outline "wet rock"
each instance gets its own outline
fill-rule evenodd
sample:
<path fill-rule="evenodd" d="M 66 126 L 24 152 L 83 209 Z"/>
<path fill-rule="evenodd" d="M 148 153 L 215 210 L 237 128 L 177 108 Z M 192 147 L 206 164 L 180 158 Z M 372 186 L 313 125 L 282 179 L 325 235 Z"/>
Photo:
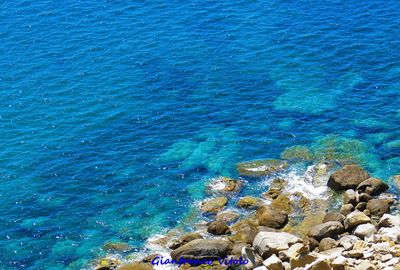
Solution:
<path fill-rule="evenodd" d="M 225 211 L 220 213 L 216 216 L 216 220 L 225 221 L 223 222 L 229 223 L 234 222 L 238 220 L 240 216 L 239 214 L 231 211 Z"/>
<path fill-rule="evenodd" d="M 317 240 L 320 240 L 327 237 L 334 237 L 344 232 L 344 228 L 342 224 L 342 223 L 335 221 L 328 221 L 330 222 L 323 223 L 315 226 L 310 229 L 309 235 Z"/>
<path fill-rule="evenodd" d="M 237 169 L 239 173 L 239 175 L 257 177 L 269 175 L 276 172 L 280 171 L 284 169 L 289 165 L 286 161 L 279 160 L 269 159 L 267 160 L 257 160 L 239 163 L 237 165 Z"/>
<path fill-rule="evenodd" d="M 132 248 L 129 244 L 121 242 L 108 242 L 103 245 L 102 249 L 109 252 L 127 252 L 131 250 Z"/>
<path fill-rule="evenodd" d="M 373 196 L 377 195 L 385 191 L 389 188 L 388 185 L 381 180 L 376 178 L 367 178 L 369 179 L 365 180 L 358 185 L 357 190 L 358 191 L 361 193 L 363 193 L 364 192 Z"/>
<path fill-rule="evenodd" d="M 396 227 L 394 226 L 400 227 L 400 217 L 388 214 L 384 214 L 381 218 L 379 222 L 379 227 Z"/>
<path fill-rule="evenodd" d="M 335 248 L 339 245 L 339 243 L 333 239 L 329 237 L 325 238 L 323 238 L 320 242 L 319 247 L 319 251 L 324 251 L 329 250 Z"/>
<path fill-rule="evenodd" d="M 294 146 L 290 147 L 289 147 L 284 150 L 281 154 L 281 158 L 284 159 L 294 161 L 300 161 L 304 162 L 305 161 L 309 161 L 313 159 L 313 155 L 311 151 L 308 147 L 299 145 Z"/>
<path fill-rule="evenodd" d="M 240 198 L 238 202 L 237 201 L 237 206 L 241 208 L 252 209 L 259 207 L 261 204 L 260 200 L 251 196 L 248 196 Z"/>
<path fill-rule="evenodd" d="M 232 247 L 228 242 L 223 240 L 205 239 L 196 239 L 186 244 L 171 252 L 171 257 L 176 260 L 180 258 L 191 259 L 212 259 L 225 258 L 230 252 Z"/>
<path fill-rule="evenodd" d="M 344 206 L 343 204 L 339 212 L 343 215 L 346 216 L 350 214 L 352 211 L 353 213 L 354 207 L 352 204 L 345 204 Z"/>
<path fill-rule="evenodd" d="M 356 210 L 348 215 L 345 219 L 344 221 L 344 225 L 345 229 L 351 229 L 359 225 L 367 223 L 370 223 L 370 218 L 362 212 L 360 212 Z"/>
<path fill-rule="evenodd" d="M 222 197 L 218 197 L 207 200 L 201 203 L 201 211 L 207 213 L 216 213 L 223 209 L 226 204 L 227 204 L 228 200 L 226 197 L 220 196 Z"/>
<path fill-rule="evenodd" d="M 179 247 L 188 243 L 191 241 L 198 239 L 202 239 L 203 237 L 198 233 L 187 233 L 172 243 L 169 247 L 169 248 L 173 250 L 179 248 Z"/>
<path fill-rule="evenodd" d="M 354 232 L 354 236 L 355 235 L 361 238 L 369 237 L 375 233 L 377 232 L 375 226 L 369 223 L 366 224 L 358 225 Z"/>
<path fill-rule="evenodd" d="M 283 211 L 276 210 L 270 206 L 263 206 L 259 208 L 258 208 L 256 213 L 256 217 L 260 226 L 265 226 L 267 227 L 279 229 L 283 227 L 287 224 L 288 220 L 288 214 Z"/>
<path fill-rule="evenodd" d="M 301 239 L 296 236 L 295 235 L 283 232 L 259 232 L 253 242 L 253 246 L 256 252 L 262 256 L 263 258 L 267 258 L 273 254 L 277 255 L 281 251 L 286 250 L 293 244 L 302 242 Z"/>
<path fill-rule="evenodd" d="M 356 165 L 346 165 L 331 175 L 328 181 L 327 185 L 331 188 L 338 191 L 350 189 L 356 189 L 359 184 L 370 177 L 366 171 L 360 167 Z"/>
<path fill-rule="evenodd" d="M 284 212 L 288 214 L 293 212 L 292 202 L 290 196 L 290 194 L 280 194 L 278 197 L 271 202 L 271 207 L 277 210 L 283 211 Z"/>
<path fill-rule="evenodd" d="M 212 180 L 208 186 L 208 190 L 212 192 L 218 192 L 225 193 L 236 192 L 240 191 L 242 185 L 241 181 L 235 180 L 231 178 L 221 176 L 216 178 Z"/>
<path fill-rule="evenodd" d="M 349 204 L 356 205 L 357 201 L 357 195 L 355 191 L 351 189 L 347 189 L 343 195 L 343 204 Z"/>
<path fill-rule="evenodd" d="M 388 213 L 389 209 L 389 205 L 385 200 L 377 199 L 371 199 L 367 204 L 366 209 L 370 211 L 371 215 L 379 217 L 381 217 L 384 215 L 382 214 Z"/>
<path fill-rule="evenodd" d="M 277 178 L 271 182 L 271 183 L 267 192 L 263 193 L 263 196 L 268 199 L 276 199 L 282 192 L 287 184 L 287 181 L 283 179 Z"/>
<path fill-rule="evenodd" d="M 263 265 L 265 266 L 267 270 L 284 270 L 283 264 L 281 260 L 274 254 L 273 255 L 268 258 L 269 259 L 264 260 Z"/>
<path fill-rule="evenodd" d="M 207 229 L 207 232 L 216 235 L 223 235 L 229 233 L 230 231 L 229 227 L 225 222 L 221 221 L 215 221 L 210 223 Z"/>
<path fill-rule="evenodd" d="M 336 221 L 342 223 L 343 223 L 345 217 L 340 213 L 338 212 L 329 212 L 324 216 L 323 223 L 331 221 Z"/>

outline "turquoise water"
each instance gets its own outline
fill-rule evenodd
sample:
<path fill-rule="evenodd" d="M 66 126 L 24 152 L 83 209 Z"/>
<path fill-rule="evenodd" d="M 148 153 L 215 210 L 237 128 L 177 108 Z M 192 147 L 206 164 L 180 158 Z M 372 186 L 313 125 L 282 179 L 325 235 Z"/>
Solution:
<path fill-rule="evenodd" d="M 400 3 L 396 1 L 200 1 L 84 1 L 17 0 L 0 2 L 0 200 L 0 269 L 80 269 L 93 258 L 102 254 L 101 247 L 104 242 L 115 240 L 128 242 L 139 250 L 146 239 L 164 228 L 174 227 L 188 211 L 189 205 L 204 197 L 202 184 L 215 175 L 235 176 L 235 163 L 248 159 L 277 158 L 285 148 L 295 145 L 306 145 L 316 153 L 325 153 L 329 148 L 353 157 L 375 175 L 389 181 L 390 176 L 400 172 L 400 40 Z"/>

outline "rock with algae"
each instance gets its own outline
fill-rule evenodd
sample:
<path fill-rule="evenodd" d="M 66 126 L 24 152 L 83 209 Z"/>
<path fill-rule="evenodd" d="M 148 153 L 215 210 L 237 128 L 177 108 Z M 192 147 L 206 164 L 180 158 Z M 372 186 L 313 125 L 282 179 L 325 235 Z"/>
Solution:
<path fill-rule="evenodd" d="M 287 161 L 272 159 L 269 159 L 265 160 L 256 160 L 238 163 L 237 166 L 238 173 L 243 176 L 258 177 L 269 175 L 273 173 L 281 171 L 286 168 L 288 165 Z"/>
<path fill-rule="evenodd" d="M 305 146 L 297 145 L 295 146 L 289 147 L 284 150 L 281 154 L 281 158 L 286 160 L 297 161 L 311 161 L 313 158 L 313 154 L 309 148 Z"/>

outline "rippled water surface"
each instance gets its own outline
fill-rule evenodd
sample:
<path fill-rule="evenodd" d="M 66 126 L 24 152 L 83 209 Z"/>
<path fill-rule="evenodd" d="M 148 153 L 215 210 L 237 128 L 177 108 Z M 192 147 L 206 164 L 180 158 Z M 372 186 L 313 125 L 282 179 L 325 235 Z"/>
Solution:
<path fill-rule="evenodd" d="M 396 1 L 278 1 L 274 0 L 234 1 L 89 1 L 85 0 L 45 1 L 14 0 L 0 2 L 0 220 L 0 269 L 80 269 L 93 258 L 102 254 L 101 247 L 105 242 L 115 240 L 128 242 L 139 250 L 146 239 L 165 228 L 176 226 L 194 202 L 203 198 L 203 183 L 215 175 L 235 176 L 235 163 L 248 159 L 277 158 L 285 148 L 295 145 L 306 145 L 317 155 L 332 149 L 355 159 L 375 175 L 389 181 L 390 176 L 400 172 L 400 27 L 400 3 Z"/>

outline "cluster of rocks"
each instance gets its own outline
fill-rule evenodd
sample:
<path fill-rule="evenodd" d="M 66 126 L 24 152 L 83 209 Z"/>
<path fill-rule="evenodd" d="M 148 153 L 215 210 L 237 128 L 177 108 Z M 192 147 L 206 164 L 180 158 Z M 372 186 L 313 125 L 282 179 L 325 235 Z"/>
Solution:
<path fill-rule="evenodd" d="M 213 218 L 202 231 L 188 233 L 174 239 L 170 239 L 166 245 L 170 253 L 171 260 L 198 260 L 205 259 L 214 263 L 206 266 L 212 269 L 283 270 L 323 270 L 327 269 L 344 270 L 371 270 L 375 269 L 400 270 L 400 217 L 389 213 L 398 206 L 395 196 L 386 192 L 389 186 L 379 179 L 371 177 L 364 169 L 355 165 L 347 165 L 330 175 L 327 185 L 336 193 L 338 193 L 342 202 L 335 211 L 327 211 L 327 203 L 322 200 L 311 201 L 299 194 L 288 194 L 284 192 L 287 181 L 277 178 L 262 196 L 272 201 L 267 205 L 263 199 L 248 196 L 240 199 L 235 205 L 253 214 L 244 218 L 234 212 L 224 210 L 230 197 L 225 192 L 238 192 L 241 186 L 240 181 L 227 178 L 218 178 L 218 192 L 214 197 L 201 203 L 200 208 L 202 213 Z M 252 164 L 239 164 L 239 173 L 259 177 L 263 171 L 266 175 L 275 170 L 282 170 L 287 164 L 276 162 L 269 162 L 269 167 L 259 162 Z M 151 259 L 158 254 L 153 254 L 142 260 L 121 266 L 97 268 L 97 270 L 122 269 L 129 270 L 135 269 L 142 270 L 152 269 Z M 222 258 L 245 259 L 247 264 L 229 265 L 218 262 Z M 178 268 L 191 270 L 204 269 L 204 265 L 183 264 Z M 297 208 L 302 215 L 302 219 L 296 222 L 292 221 Z M 256 166 L 258 170 L 253 170 L 250 165 Z"/>

